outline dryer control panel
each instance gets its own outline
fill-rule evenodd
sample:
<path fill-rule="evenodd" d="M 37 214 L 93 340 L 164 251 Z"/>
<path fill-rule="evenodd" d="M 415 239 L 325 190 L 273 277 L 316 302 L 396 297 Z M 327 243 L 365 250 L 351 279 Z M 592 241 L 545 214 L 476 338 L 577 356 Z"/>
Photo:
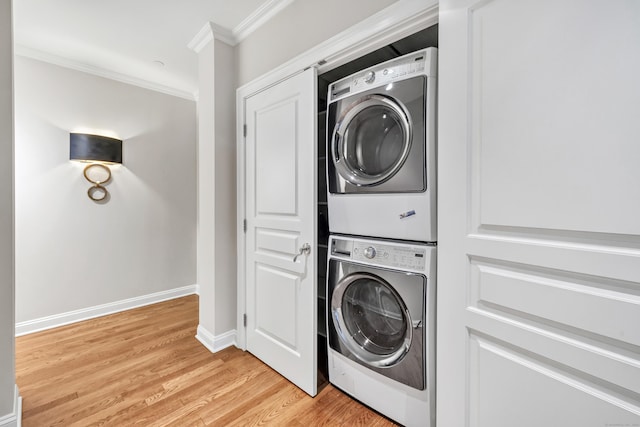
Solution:
<path fill-rule="evenodd" d="M 346 259 L 365 264 L 402 270 L 415 271 L 423 272 L 427 267 L 429 254 L 427 252 L 436 249 L 427 245 L 413 245 L 409 243 L 393 243 L 381 242 L 373 240 L 361 240 L 344 238 L 340 238 L 333 236 L 330 251 L 331 256 Z"/>
<path fill-rule="evenodd" d="M 329 102 L 375 87 L 383 86 L 394 81 L 420 75 L 435 76 L 436 72 L 436 48 L 430 48 L 419 51 L 386 62 L 367 69 L 332 83 L 329 87 Z"/>
<path fill-rule="evenodd" d="M 368 89 L 375 82 L 382 85 L 396 79 L 417 73 L 424 72 L 425 67 L 424 56 L 415 58 L 416 62 L 400 63 L 396 65 L 390 64 L 388 67 L 378 71 L 369 71 L 362 75 L 353 76 L 350 85 L 351 89 L 350 93 L 354 93 L 362 89 Z"/>

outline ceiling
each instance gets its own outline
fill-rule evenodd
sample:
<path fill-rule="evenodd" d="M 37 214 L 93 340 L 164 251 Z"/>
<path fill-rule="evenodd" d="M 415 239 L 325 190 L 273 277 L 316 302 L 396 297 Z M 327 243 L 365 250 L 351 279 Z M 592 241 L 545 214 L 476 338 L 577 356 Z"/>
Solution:
<path fill-rule="evenodd" d="M 231 43 L 236 43 L 294 0 L 54 0 L 15 0 L 13 4 L 14 12 L 14 35 L 17 54 L 43 60 L 192 99 L 197 91 L 197 54 L 187 46 L 209 21 Z"/>

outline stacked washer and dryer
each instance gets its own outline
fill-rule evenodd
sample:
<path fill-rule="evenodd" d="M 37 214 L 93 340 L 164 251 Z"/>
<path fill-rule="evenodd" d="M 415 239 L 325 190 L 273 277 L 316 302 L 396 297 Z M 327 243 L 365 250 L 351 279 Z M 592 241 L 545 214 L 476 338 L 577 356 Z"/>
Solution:
<path fill-rule="evenodd" d="M 327 196 L 330 236 L 329 240 L 327 274 L 327 317 L 329 382 L 377 411 L 402 424 L 409 426 L 435 426 L 436 183 L 436 94 L 437 48 L 428 48 L 385 62 L 342 79 L 329 85 L 327 116 Z"/>

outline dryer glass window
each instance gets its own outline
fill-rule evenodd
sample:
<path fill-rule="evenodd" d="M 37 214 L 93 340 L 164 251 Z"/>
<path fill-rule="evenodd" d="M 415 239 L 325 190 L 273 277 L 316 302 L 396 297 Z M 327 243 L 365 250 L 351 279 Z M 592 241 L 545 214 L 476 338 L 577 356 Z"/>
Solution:
<path fill-rule="evenodd" d="M 386 357 L 391 356 L 394 363 L 402 357 L 407 347 L 407 331 L 410 330 L 406 307 L 396 292 L 385 283 L 378 280 L 373 276 L 362 276 L 352 282 L 343 292 L 341 309 L 345 327 L 349 335 L 360 348 L 371 355 Z"/>
<path fill-rule="evenodd" d="M 408 114 L 398 102 L 389 97 L 378 95 L 371 95 L 362 98 L 351 106 L 345 113 L 335 130 L 333 138 L 333 157 L 335 166 L 342 177 L 355 185 L 364 186 L 373 186 L 383 183 L 395 175 L 405 162 L 411 147 L 412 133 Z"/>
<path fill-rule="evenodd" d="M 352 170 L 367 176 L 374 177 L 383 175 L 392 169 L 402 158 L 404 150 L 404 132 L 399 118 L 396 113 L 383 106 L 373 106 L 364 110 L 347 125 L 345 132 L 346 161 Z"/>

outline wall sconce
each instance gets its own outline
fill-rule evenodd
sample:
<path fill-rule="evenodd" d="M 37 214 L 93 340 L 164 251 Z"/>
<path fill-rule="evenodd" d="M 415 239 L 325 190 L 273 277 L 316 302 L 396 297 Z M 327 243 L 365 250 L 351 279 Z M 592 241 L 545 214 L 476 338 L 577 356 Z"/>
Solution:
<path fill-rule="evenodd" d="M 89 198 L 96 202 L 104 200 L 108 196 L 108 191 L 103 185 L 110 181 L 111 177 L 111 171 L 107 165 L 112 164 L 122 164 L 122 141 L 117 139 L 95 135 L 75 133 L 70 133 L 70 160 L 73 160 L 90 163 L 84 168 L 84 175 L 86 179 L 94 185 L 89 188 L 88 193 Z"/>

